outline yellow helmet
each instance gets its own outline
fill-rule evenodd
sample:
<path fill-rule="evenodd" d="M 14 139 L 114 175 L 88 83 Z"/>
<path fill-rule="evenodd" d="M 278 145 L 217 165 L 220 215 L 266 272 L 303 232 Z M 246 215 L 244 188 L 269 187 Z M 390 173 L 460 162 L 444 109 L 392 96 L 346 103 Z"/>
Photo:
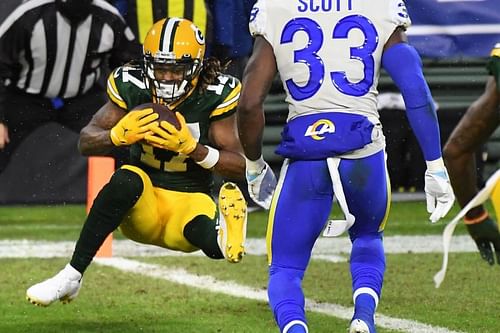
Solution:
<path fill-rule="evenodd" d="M 205 51 L 205 40 L 201 31 L 195 24 L 188 20 L 183 18 L 171 17 L 156 22 L 148 32 L 145 38 L 143 45 L 144 66 L 143 71 L 144 79 L 146 86 L 151 92 L 154 102 L 159 103 L 169 104 L 178 100 L 190 92 L 195 87 L 202 68 L 203 59 Z M 159 74 L 164 72 L 174 73 L 174 77 L 165 77 Z"/>

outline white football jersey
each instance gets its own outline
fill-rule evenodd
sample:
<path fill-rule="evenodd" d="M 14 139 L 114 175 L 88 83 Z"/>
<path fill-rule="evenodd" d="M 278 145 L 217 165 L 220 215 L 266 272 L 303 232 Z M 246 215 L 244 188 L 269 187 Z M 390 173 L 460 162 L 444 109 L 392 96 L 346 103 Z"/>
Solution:
<path fill-rule="evenodd" d="M 411 23 L 403 0 L 258 0 L 253 8 L 249 26 L 252 36 L 261 35 L 272 45 L 276 59 L 279 73 L 287 95 L 286 100 L 289 105 L 288 120 L 303 115 L 327 111 L 348 112 L 378 118 L 377 105 L 377 86 L 384 44 L 398 26 L 409 27 Z"/>

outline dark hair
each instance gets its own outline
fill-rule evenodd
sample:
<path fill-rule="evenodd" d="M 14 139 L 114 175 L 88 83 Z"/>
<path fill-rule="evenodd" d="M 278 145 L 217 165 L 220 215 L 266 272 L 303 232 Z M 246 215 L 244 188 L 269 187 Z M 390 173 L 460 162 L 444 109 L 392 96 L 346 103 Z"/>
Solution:
<path fill-rule="evenodd" d="M 227 69 L 231 61 L 225 62 L 227 63 L 222 64 L 218 58 L 212 57 L 208 57 L 210 58 L 205 59 L 203 63 L 203 67 L 199 76 L 199 89 L 204 92 L 208 86 L 217 82 L 217 77 Z"/>

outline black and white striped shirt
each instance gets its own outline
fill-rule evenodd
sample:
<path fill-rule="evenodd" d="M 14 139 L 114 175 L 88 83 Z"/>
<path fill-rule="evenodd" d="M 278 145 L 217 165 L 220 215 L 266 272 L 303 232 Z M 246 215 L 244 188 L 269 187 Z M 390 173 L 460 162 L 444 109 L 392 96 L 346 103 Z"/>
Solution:
<path fill-rule="evenodd" d="M 27 93 L 47 98 L 71 98 L 85 93 L 99 81 L 108 67 L 118 66 L 141 55 L 141 49 L 134 36 L 117 9 L 104 0 L 93 0 L 91 14 L 81 22 L 73 25 L 56 9 L 55 0 L 29 0 L 16 8 L 0 25 L 0 76 L 7 84 Z"/>

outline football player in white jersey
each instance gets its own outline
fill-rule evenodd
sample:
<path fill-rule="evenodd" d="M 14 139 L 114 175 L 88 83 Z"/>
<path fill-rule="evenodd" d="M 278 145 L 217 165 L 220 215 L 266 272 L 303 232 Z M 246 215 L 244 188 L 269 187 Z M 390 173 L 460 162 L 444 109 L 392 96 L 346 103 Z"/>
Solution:
<path fill-rule="evenodd" d="M 454 197 L 441 153 L 439 126 L 431 94 L 422 72 L 420 56 L 407 42 L 405 30 L 411 23 L 403 0 L 377 0 L 365 1 L 349 0 L 329 1 L 307 0 L 258 0 L 253 9 L 250 21 L 250 31 L 255 37 L 254 51 L 244 73 L 242 92 L 238 109 L 238 125 L 240 138 L 246 155 L 246 172 L 250 193 L 256 202 L 270 209 L 267 237 L 269 268 L 268 294 L 270 306 L 281 333 L 308 333 L 301 282 L 309 262 L 313 245 L 321 233 L 332 236 L 348 231 L 352 244 L 350 263 L 354 311 L 349 327 L 349 333 L 375 333 L 374 313 L 381 295 L 385 268 L 383 233 L 390 205 L 390 188 L 386 165 L 385 142 L 376 106 L 377 84 L 381 65 L 385 68 L 401 91 L 405 101 L 407 115 L 427 163 L 425 186 L 430 221 L 435 222 L 445 216 L 453 204 Z M 278 71 L 286 92 L 289 111 L 287 122 L 282 133 L 282 141 L 275 152 L 286 158 L 277 183 L 271 169 L 262 157 L 262 137 L 265 120 L 263 102 Z M 346 219 L 327 222 L 334 199 L 338 201 Z"/>

